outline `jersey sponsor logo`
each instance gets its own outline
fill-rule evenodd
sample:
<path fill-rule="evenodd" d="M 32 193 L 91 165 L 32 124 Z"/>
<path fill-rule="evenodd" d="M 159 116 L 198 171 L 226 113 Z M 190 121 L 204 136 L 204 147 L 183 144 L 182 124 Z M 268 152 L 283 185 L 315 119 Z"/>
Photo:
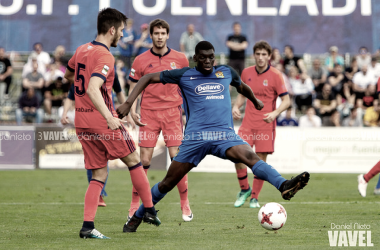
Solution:
<path fill-rule="evenodd" d="M 221 71 L 217 71 L 215 74 L 217 78 L 224 78 L 223 72 Z"/>
<path fill-rule="evenodd" d="M 105 64 L 102 70 L 102 74 L 107 75 L 109 70 L 109 67 L 106 65 Z"/>
<path fill-rule="evenodd" d="M 264 87 L 265 86 L 268 86 L 268 80 L 266 78 L 263 82 Z"/>
<path fill-rule="evenodd" d="M 131 71 L 131 75 L 134 76 L 135 76 L 135 69 L 132 68 Z"/>
<path fill-rule="evenodd" d="M 224 87 L 222 84 L 218 83 L 203 83 L 205 84 L 201 84 L 197 86 L 196 85 L 195 92 L 196 94 L 201 95 L 211 95 L 218 94 L 224 91 Z"/>
<path fill-rule="evenodd" d="M 176 65 L 175 62 L 172 62 L 171 61 L 170 66 L 172 69 L 176 69 Z"/>
<path fill-rule="evenodd" d="M 218 99 L 216 100 L 220 99 L 224 99 L 224 95 L 217 96 L 211 95 L 213 96 L 208 96 L 207 95 L 206 100 L 213 100 Z"/>
<path fill-rule="evenodd" d="M 86 108 L 80 107 L 82 108 L 75 108 L 75 111 L 78 112 L 94 112 L 94 109 L 92 108 Z"/>

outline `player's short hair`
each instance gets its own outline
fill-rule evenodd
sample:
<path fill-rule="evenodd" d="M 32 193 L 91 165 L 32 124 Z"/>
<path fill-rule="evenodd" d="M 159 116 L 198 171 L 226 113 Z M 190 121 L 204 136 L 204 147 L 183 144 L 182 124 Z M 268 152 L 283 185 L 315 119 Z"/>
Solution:
<path fill-rule="evenodd" d="M 150 33 L 152 36 L 154 28 L 154 27 L 163 28 L 167 30 L 167 34 L 169 34 L 170 29 L 170 25 L 165 20 L 161 19 L 156 19 L 152 21 L 151 20 L 149 27 L 150 25 Z"/>
<path fill-rule="evenodd" d="M 102 34 L 106 34 L 109 30 L 111 27 L 115 27 L 116 30 L 120 27 L 121 23 L 126 23 L 127 18 L 124 14 L 117 10 L 112 8 L 105 8 L 100 11 L 97 18 L 97 31 L 99 35 Z"/>
<path fill-rule="evenodd" d="M 270 55 L 272 54 L 272 48 L 269 44 L 269 43 L 263 40 L 258 41 L 260 42 L 255 43 L 254 47 L 253 48 L 253 53 L 255 53 L 255 51 L 259 49 L 259 50 L 263 49 L 267 51 L 269 56 Z"/>
<path fill-rule="evenodd" d="M 214 47 L 210 42 L 206 41 L 202 41 L 198 43 L 195 48 L 195 54 L 198 54 L 200 50 L 206 50 L 213 49 L 215 51 Z"/>

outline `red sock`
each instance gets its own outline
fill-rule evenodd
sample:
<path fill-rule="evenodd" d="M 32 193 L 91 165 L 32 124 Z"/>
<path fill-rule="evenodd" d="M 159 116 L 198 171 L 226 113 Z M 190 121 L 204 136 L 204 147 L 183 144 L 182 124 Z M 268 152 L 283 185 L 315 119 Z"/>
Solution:
<path fill-rule="evenodd" d="M 177 185 L 177 187 L 179 192 L 181 203 L 182 206 L 182 203 L 187 201 L 188 199 L 188 175 L 186 174 Z"/>
<path fill-rule="evenodd" d="M 254 178 L 252 186 L 252 191 L 251 198 L 259 199 L 258 198 L 258 197 L 260 193 L 264 183 L 264 180 L 262 180 L 258 178 L 255 175 Z"/>
<path fill-rule="evenodd" d="M 380 172 L 380 160 L 368 173 L 364 175 L 364 179 L 367 183 L 368 182 L 376 175 Z"/>
<path fill-rule="evenodd" d="M 130 169 L 130 174 L 132 182 L 132 183 L 138 194 L 141 198 L 144 207 L 150 208 L 153 207 L 152 197 L 149 182 L 146 174 L 142 166 L 140 164 L 140 166 L 131 170 Z"/>
<path fill-rule="evenodd" d="M 242 190 L 246 190 L 249 189 L 249 185 L 247 175 L 247 168 L 243 169 L 236 169 L 238 179 L 240 186 L 240 187 Z"/>
<path fill-rule="evenodd" d="M 84 208 L 84 221 L 94 221 L 98 206 L 99 198 L 102 188 L 103 190 L 104 183 L 96 180 L 92 179 L 89 184 L 88 188 L 85 195 Z"/>

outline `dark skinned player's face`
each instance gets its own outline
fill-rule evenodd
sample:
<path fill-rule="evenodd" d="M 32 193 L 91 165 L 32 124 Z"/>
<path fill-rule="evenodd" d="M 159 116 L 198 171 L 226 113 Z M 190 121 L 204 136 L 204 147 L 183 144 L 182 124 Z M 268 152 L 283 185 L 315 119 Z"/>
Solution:
<path fill-rule="evenodd" d="M 199 50 L 199 52 L 198 53 L 194 55 L 194 62 L 196 62 L 198 71 L 199 71 L 203 74 L 207 75 L 212 73 L 215 59 L 214 49 L 210 49 L 208 50 Z"/>

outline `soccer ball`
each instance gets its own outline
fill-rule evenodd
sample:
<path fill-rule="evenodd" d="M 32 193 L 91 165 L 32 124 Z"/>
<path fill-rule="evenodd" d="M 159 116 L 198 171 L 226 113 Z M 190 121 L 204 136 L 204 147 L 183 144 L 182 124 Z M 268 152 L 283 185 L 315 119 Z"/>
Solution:
<path fill-rule="evenodd" d="M 262 227 L 263 227 L 268 230 L 278 230 L 283 227 L 287 219 L 287 214 L 283 206 L 280 204 L 273 202 L 266 204 L 262 206 L 258 214 L 258 219 Z"/>

